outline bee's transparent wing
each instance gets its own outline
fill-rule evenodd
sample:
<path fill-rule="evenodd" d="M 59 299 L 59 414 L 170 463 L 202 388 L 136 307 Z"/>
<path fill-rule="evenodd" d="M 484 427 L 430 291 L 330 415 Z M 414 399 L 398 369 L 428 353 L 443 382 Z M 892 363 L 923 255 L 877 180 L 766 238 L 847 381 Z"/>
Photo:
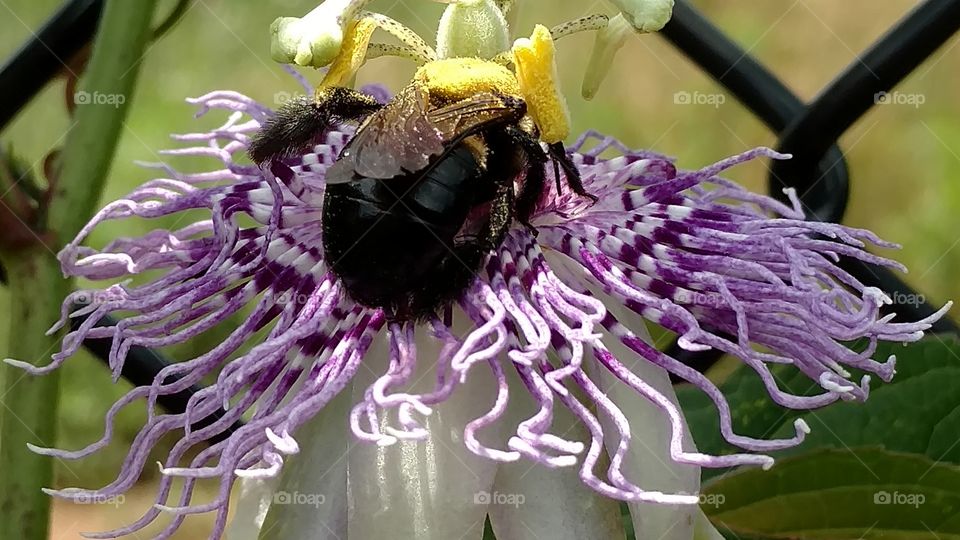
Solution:
<path fill-rule="evenodd" d="M 382 109 L 368 118 L 359 128 L 356 135 L 342 151 L 337 162 L 327 170 L 326 183 L 341 183 L 353 181 L 357 177 L 384 179 L 392 178 L 405 171 L 415 171 L 426 167 L 432 156 L 442 153 L 444 148 L 443 134 L 430 121 L 427 114 L 428 96 L 426 92 L 411 86 L 402 91 Z"/>
<path fill-rule="evenodd" d="M 351 182 L 359 178 L 387 179 L 426 168 L 434 157 L 442 154 L 447 147 L 493 124 L 519 120 L 527 112 L 524 103 L 518 99 L 487 93 L 481 93 L 464 100 L 429 111 L 429 95 L 423 88 L 408 86 L 382 109 L 368 118 L 341 153 L 339 159 L 327 170 L 326 183 L 331 184 Z"/>

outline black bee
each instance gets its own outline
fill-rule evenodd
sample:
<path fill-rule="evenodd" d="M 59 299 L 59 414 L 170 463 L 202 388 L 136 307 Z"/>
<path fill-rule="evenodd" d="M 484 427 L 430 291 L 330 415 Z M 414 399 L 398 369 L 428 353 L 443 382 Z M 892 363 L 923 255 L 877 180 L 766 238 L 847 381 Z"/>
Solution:
<path fill-rule="evenodd" d="M 336 87 L 320 91 L 316 99 L 289 102 L 263 127 L 250 146 L 250 157 L 259 165 L 307 150 L 336 122 L 361 121 L 358 132 L 327 172 L 322 224 L 325 258 L 354 301 L 372 308 L 382 308 L 391 320 L 402 322 L 427 318 L 460 298 L 473 281 L 486 255 L 501 244 L 514 219 L 532 229 L 528 221 L 545 189 L 545 168 L 552 157 L 556 172 L 562 167 L 571 190 L 588 198 L 576 169 L 560 142 L 543 150 L 523 98 L 495 91 L 474 93 L 461 99 L 435 98 L 421 84 L 410 84 L 385 105 L 351 89 Z"/>

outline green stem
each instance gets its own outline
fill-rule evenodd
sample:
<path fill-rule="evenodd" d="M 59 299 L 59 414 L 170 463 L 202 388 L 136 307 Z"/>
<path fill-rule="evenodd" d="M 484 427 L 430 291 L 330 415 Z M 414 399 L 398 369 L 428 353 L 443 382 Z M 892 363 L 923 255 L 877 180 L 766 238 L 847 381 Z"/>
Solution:
<path fill-rule="evenodd" d="M 128 105 L 132 98 L 139 65 L 151 32 L 150 24 L 157 0 L 107 0 L 91 59 L 80 87 L 89 102 L 78 104 L 75 117 L 76 124 L 67 137 L 58 178 L 53 184 L 45 232 L 45 237 L 58 246 L 71 241 L 96 209 L 122 131 Z M 5 365 L 0 372 L 0 521 L 0 539 L 45 540 L 48 536 L 50 500 L 39 488 L 53 485 L 53 459 L 30 453 L 24 446 L 28 441 L 43 446 L 54 446 L 59 388 L 57 374 L 34 378 Z M 57 260 L 48 248 L 39 243 L 33 247 L 2 255 L 11 290 L 9 357 L 42 365 L 50 361 L 50 354 L 59 348 L 60 335 L 45 336 L 46 329 L 59 318 L 60 303 L 72 287 L 71 282 L 63 278 Z"/>
<path fill-rule="evenodd" d="M 140 61 L 151 33 L 150 24 L 157 0 L 108 0 L 89 64 L 78 94 L 89 103 L 77 105 L 75 116 L 76 126 L 68 135 L 62 156 L 60 175 L 56 183 L 49 209 L 49 228 L 63 240 L 70 241 L 87 221 L 95 209 L 104 185 L 124 124 L 128 105 L 132 99 Z"/>
<path fill-rule="evenodd" d="M 28 540 L 47 539 L 49 499 L 39 488 L 52 486 L 52 458 L 32 454 L 24 445 L 29 442 L 42 446 L 54 446 L 59 380 L 58 372 L 42 377 L 33 377 L 19 369 L 4 365 L 0 374 L 0 471 L 0 538 L 20 538 Z M 9 348 L 8 353 L 10 357 L 40 365 L 48 363 L 58 344 L 54 337 L 45 336 L 45 331 L 58 316 L 60 303 L 69 290 L 69 282 L 63 278 L 57 261 L 43 246 L 2 257 L 11 295 Z"/>

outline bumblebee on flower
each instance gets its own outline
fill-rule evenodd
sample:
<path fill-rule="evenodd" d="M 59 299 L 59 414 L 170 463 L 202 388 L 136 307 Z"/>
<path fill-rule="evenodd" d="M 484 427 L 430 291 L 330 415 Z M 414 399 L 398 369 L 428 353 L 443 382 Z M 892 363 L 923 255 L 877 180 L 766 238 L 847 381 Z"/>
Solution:
<path fill-rule="evenodd" d="M 131 346 L 162 347 L 187 341 L 240 312 L 247 316 L 228 338 L 204 354 L 170 366 L 148 387 L 137 387 L 112 408 L 104 438 L 79 451 L 34 450 L 70 460 L 94 453 L 111 439 L 109 425 L 119 409 L 143 398 L 152 412 L 115 481 L 101 490 L 64 489 L 52 493 L 69 498 L 117 495 L 133 487 L 153 446 L 163 434 L 187 429 L 163 464 L 158 503 L 133 525 L 95 537 L 132 535 L 164 512 L 175 516 L 162 537 L 172 535 L 187 514 L 216 511 L 215 539 L 225 530 L 230 493 L 237 477 L 249 481 L 251 512 L 241 512 L 232 530 L 237 537 L 255 537 L 264 521 L 270 491 L 284 468 L 282 489 L 306 485 L 326 502 L 284 522 L 292 539 L 321 524 L 335 537 L 460 538 L 487 515 L 502 538 L 519 538 L 520 524 L 548 538 L 607 538 L 609 499 L 628 501 L 642 537 L 691 538 L 698 523 L 699 468 L 772 464 L 766 453 L 801 443 L 808 428 L 801 420 L 787 440 L 759 440 L 735 434 L 725 398 L 707 377 L 647 344 L 644 319 L 676 333 L 687 350 L 715 348 L 738 357 L 757 372 L 777 404 L 802 410 L 867 397 L 866 380 L 851 382 L 848 366 L 890 379 L 895 361 L 871 359 L 877 341 L 916 341 L 949 306 L 924 322 L 896 322 L 878 312 L 888 298 L 835 266 L 837 254 L 897 268 L 897 264 L 863 251 L 867 243 L 887 246 L 868 231 L 806 222 L 792 192 L 793 207 L 748 192 L 719 175 L 742 161 L 786 157 L 761 148 L 696 171 L 679 171 L 672 160 L 591 132 L 566 147 L 570 124 L 564 98 L 557 87 L 555 41 L 577 31 L 596 31 L 598 38 L 583 90 L 592 96 L 618 48 L 633 30 L 656 31 L 668 20 L 672 1 L 623 2 L 616 17 L 590 16 L 511 42 L 507 1 L 465 0 L 450 3 L 441 19 L 436 48 L 383 14 L 364 12 L 365 1 L 327 0 L 303 19 L 279 18 L 272 27 L 274 59 L 299 65 L 328 68 L 312 99 L 296 100 L 274 112 L 235 92 L 215 92 L 192 101 L 201 111 L 229 110 L 228 122 L 213 131 L 179 136 L 192 146 L 170 152 L 216 160 L 216 170 L 187 174 L 158 164 L 162 176 L 104 208 L 60 255 L 66 273 L 91 279 L 115 279 L 150 271 L 162 274 L 145 285 L 116 284 L 79 312 L 90 315 L 45 367 L 17 364 L 38 375 L 56 369 L 88 338 L 112 338 L 111 367 L 117 375 Z M 673 374 L 701 388 L 717 405 L 723 437 L 744 452 L 716 457 L 696 452 L 666 375 Z M 175 230 L 119 239 L 99 251 L 80 244 L 104 220 L 171 215 L 192 209 L 208 209 L 211 218 Z M 412 83 L 388 99 L 381 89 L 353 90 L 350 82 L 366 60 L 386 54 L 421 64 Z M 778 388 L 768 365 L 790 363 L 821 386 L 821 394 L 797 397 Z M 153 408 L 159 396 L 177 393 L 213 374 L 217 381 L 196 394 L 184 414 L 163 414 Z M 477 503 L 476 493 L 509 493 L 521 489 L 531 504 L 511 508 Z M 194 483 L 206 477 L 220 482 L 217 498 L 201 505 L 191 500 Z M 121 311 L 130 315 L 112 329 L 94 326 L 104 315 Z M 864 353 L 852 353 L 842 342 L 863 338 L 871 344 Z M 400 44 L 372 43 L 377 28 L 394 35 Z M 186 482 L 179 498 L 170 499 L 174 477 Z M 226 413 L 200 428 L 190 429 L 223 407 Z M 65 300 L 62 324 L 71 314 L 73 296 Z M 553 499 L 546 508 L 535 506 L 534 495 Z"/>
<path fill-rule="evenodd" d="M 451 56 L 429 61 L 417 72 L 413 82 L 384 106 L 362 93 L 329 84 L 349 78 L 378 21 L 371 14 L 348 26 L 345 57 L 351 69 L 335 62 L 313 100 L 296 100 L 284 106 L 251 143 L 250 153 L 256 163 L 283 169 L 282 158 L 304 153 L 331 125 L 331 120 L 364 120 L 357 132 L 325 174 L 326 193 L 324 201 L 325 257 L 351 298 L 370 308 L 383 308 L 388 318 L 402 322 L 432 316 L 462 294 L 485 256 L 500 245 L 515 219 L 535 232 L 529 220 L 544 193 L 547 163 L 553 161 L 558 194 L 562 179 L 576 195 L 595 201 L 584 189 L 580 176 L 561 143 L 569 134 L 567 110 L 556 87 L 552 34 L 538 25 L 531 40 L 519 40 L 511 52 L 516 74 L 479 54 L 493 55 L 499 48 L 482 49 L 477 39 L 461 44 L 465 34 L 449 32 L 457 18 L 486 21 L 491 13 L 499 23 L 503 16 L 493 3 L 454 4 L 440 34 L 441 52 Z M 430 58 L 438 55 L 404 31 L 396 33 Z M 467 216 L 483 205 L 481 223 L 467 223 Z M 470 16 L 449 16 L 463 10 Z M 505 22 L 500 36 L 506 41 Z M 565 28 L 584 26 L 580 21 Z"/>

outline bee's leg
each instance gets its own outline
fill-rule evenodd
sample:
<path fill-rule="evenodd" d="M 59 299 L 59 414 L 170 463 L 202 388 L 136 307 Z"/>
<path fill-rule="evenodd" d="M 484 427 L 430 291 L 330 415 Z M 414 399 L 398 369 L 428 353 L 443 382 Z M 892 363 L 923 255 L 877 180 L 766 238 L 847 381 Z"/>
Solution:
<path fill-rule="evenodd" d="M 560 179 L 560 168 L 559 163 L 557 159 L 552 159 L 553 169 L 557 196 L 561 195 L 563 191 L 562 186 Z"/>
<path fill-rule="evenodd" d="M 563 170 L 568 184 L 575 194 L 591 199 L 595 204 L 599 198 L 585 191 L 579 171 L 567 153 L 562 141 L 548 145 L 548 150 L 550 157 L 554 160 L 555 166 L 559 165 Z M 559 192 L 559 175 L 557 178 Z"/>
<path fill-rule="evenodd" d="M 346 87 L 333 87 L 318 91 L 315 100 L 317 106 L 327 109 L 332 119 L 339 122 L 348 121 L 358 121 L 381 109 L 384 105 L 380 103 L 372 96 Z"/>
<path fill-rule="evenodd" d="M 546 185 L 545 162 L 536 159 L 532 156 L 528 156 L 529 158 L 526 171 L 526 175 L 523 187 L 517 198 L 516 209 L 517 219 L 536 237 L 539 233 L 535 226 L 531 224 L 530 220 L 543 194 Z"/>
<path fill-rule="evenodd" d="M 488 192 L 484 198 L 490 202 L 489 218 L 486 224 L 476 237 L 476 242 L 485 252 L 497 248 L 502 241 L 510 227 L 515 216 L 528 228 L 533 228 L 527 221 L 530 212 L 525 215 L 519 210 L 521 202 L 517 200 L 515 181 L 528 164 L 522 151 L 518 151 L 524 143 L 519 140 L 519 135 L 524 133 L 511 125 L 501 131 L 495 130 L 486 134 L 488 150 L 486 178 L 492 187 L 492 193 Z"/>
<path fill-rule="evenodd" d="M 456 303 L 474 281 L 486 255 L 491 251 L 477 238 L 462 239 L 458 244 L 452 247 L 449 256 L 445 257 L 424 278 L 422 286 L 410 295 L 409 306 L 402 310 L 407 313 L 402 318 L 423 321 L 441 315 L 452 303 Z"/>
<path fill-rule="evenodd" d="M 538 203 L 543 195 L 546 182 L 546 175 L 545 168 L 548 158 L 539 142 L 529 134 L 518 128 L 512 126 L 506 129 L 506 133 L 514 147 L 522 152 L 525 159 L 525 177 L 523 186 L 516 198 L 516 216 L 519 222 L 529 229 L 535 236 L 539 233 L 529 221 Z"/>
<path fill-rule="evenodd" d="M 424 320 L 435 315 L 451 301 L 460 300 L 456 296 L 467 289 L 476 278 L 477 274 L 487 255 L 499 247 L 509 230 L 512 209 L 513 195 L 512 189 L 504 185 L 497 188 L 497 196 L 491 208 L 490 222 L 475 236 L 462 238 L 451 248 L 450 255 L 442 260 L 424 279 L 424 284 L 417 294 L 411 295 L 411 305 L 412 319 Z"/>
<path fill-rule="evenodd" d="M 302 97 L 291 100 L 279 108 L 274 116 L 268 120 L 254 137 L 249 147 L 248 152 L 252 160 L 259 165 L 269 161 L 274 161 L 302 152 L 310 147 L 321 135 L 335 124 L 347 121 L 358 121 L 380 109 L 382 105 L 370 96 L 345 87 L 331 87 L 320 90 L 314 99 Z"/>
<path fill-rule="evenodd" d="M 513 181 L 501 183 L 497 187 L 495 197 L 491 205 L 489 221 L 480 234 L 478 241 L 484 253 L 496 249 L 501 244 L 509 229 L 514 216 L 514 205 L 515 193 Z"/>
<path fill-rule="evenodd" d="M 477 273 L 489 253 L 499 247 L 508 233 L 513 220 L 515 198 L 514 181 L 519 160 L 514 152 L 487 160 L 494 165 L 487 172 L 485 180 L 489 181 L 492 193 L 486 191 L 481 199 L 490 202 L 489 216 L 482 228 L 473 235 L 459 237 L 450 248 L 449 254 L 424 277 L 422 288 L 415 294 L 411 295 L 411 319 L 424 320 L 435 315 L 452 301 L 456 301 L 477 277 Z M 491 152 L 506 152 L 513 149 L 510 138 L 493 134 L 488 143 Z"/>

